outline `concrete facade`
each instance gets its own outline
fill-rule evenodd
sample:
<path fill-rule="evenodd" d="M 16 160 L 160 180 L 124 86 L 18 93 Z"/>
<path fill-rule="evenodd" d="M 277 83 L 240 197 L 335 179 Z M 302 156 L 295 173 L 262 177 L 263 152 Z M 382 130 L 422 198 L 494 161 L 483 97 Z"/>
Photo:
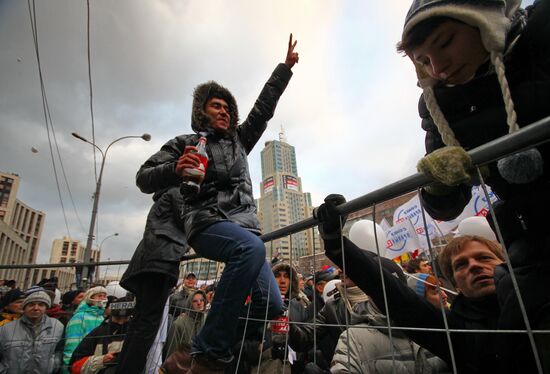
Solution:
<path fill-rule="evenodd" d="M 20 177 L 16 174 L 0 172 L 0 220 L 5 225 L 2 225 L 2 240 L 0 240 L 0 264 L 32 264 L 36 262 L 41 237 L 45 220 L 45 213 L 30 207 L 16 198 L 20 182 Z M 31 269 L 23 270 L 7 270 L 5 274 L 18 274 L 13 279 L 19 279 L 18 286 L 23 289 L 28 287 L 32 284 L 31 279 Z M 24 245 L 15 240 L 15 236 L 19 236 L 27 245 Z M 5 277 L 0 269 L 0 277 Z"/>

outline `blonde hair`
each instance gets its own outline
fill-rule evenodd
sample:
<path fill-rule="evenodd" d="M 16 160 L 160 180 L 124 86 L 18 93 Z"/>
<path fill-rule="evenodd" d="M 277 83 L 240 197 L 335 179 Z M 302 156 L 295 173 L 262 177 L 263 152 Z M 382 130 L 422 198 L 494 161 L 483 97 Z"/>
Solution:
<path fill-rule="evenodd" d="M 456 285 L 452 263 L 452 258 L 463 250 L 467 243 L 475 241 L 484 245 L 501 260 L 505 261 L 504 253 L 502 248 L 498 243 L 479 236 L 471 235 L 468 235 L 455 238 L 445 247 L 439 256 L 438 261 L 440 267 L 446 279 L 450 281 L 455 287 Z"/>

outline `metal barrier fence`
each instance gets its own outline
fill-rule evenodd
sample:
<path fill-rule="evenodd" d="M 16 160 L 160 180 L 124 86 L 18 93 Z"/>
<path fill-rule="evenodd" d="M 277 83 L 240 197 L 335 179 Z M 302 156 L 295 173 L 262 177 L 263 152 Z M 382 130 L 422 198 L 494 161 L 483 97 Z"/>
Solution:
<path fill-rule="evenodd" d="M 246 315 L 242 342 L 250 321 L 263 323 L 262 342 L 270 335 L 274 334 L 273 326 L 277 325 L 291 332 L 282 335 L 284 340 L 281 372 L 285 372 L 297 357 L 289 341 L 292 331 L 301 326 L 312 326 L 310 339 L 313 352 L 317 352 L 319 343 L 317 333 L 326 327 L 335 327 L 343 331 L 339 340 L 339 346 L 347 347 L 346 356 L 340 363 L 342 372 L 361 372 L 353 361 L 350 352 L 352 339 L 356 337 L 358 329 L 367 329 L 374 339 L 384 337 L 380 343 L 385 355 L 379 359 L 389 363 L 388 372 L 400 372 L 411 359 L 423 351 L 400 333 L 428 332 L 445 334 L 451 358 L 446 364 L 436 361 L 427 353 L 422 353 L 436 372 L 440 370 L 458 373 L 457 359 L 453 352 L 453 340 L 451 334 L 527 334 L 538 373 L 544 373 L 539 355 L 536 336 L 547 336 L 549 331 L 532 329 L 515 276 L 505 249 L 504 254 L 514 290 L 518 298 L 525 329 L 496 330 L 451 328 L 443 307 L 441 313 L 445 328 L 405 327 L 392 325 L 392 309 L 388 301 L 387 288 L 388 284 L 382 274 L 382 262 L 378 256 L 381 289 L 384 296 L 384 305 L 379 306 L 387 311 L 384 323 L 376 325 L 352 324 L 350 312 L 344 313 L 345 323 L 323 323 L 322 327 L 315 318 L 311 321 L 271 321 L 266 318 L 262 319 L 254 319 Z M 469 152 L 481 180 L 486 198 L 490 202 L 479 166 L 492 162 L 507 155 L 547 142 L 550 138 L 550 116 L 519 131 L 488 143 Z M 338 207 L 339 214 L 346 215 L 371 206 L 374 218 L 379 203 L 418 189 L 430 182 L 424 175 L 418 173 L 408 177 L 343 204 Z M 63 264 L 34 264 L 0 265 L 0 269 L 48 269 L 84 266 L 94 266 L 98 279 L 108 279 L 110 274 L 114 279 L 121 275 L 123 268 L 130 261 L 104 261 L 95 263 Z M 272 241 L 288 236 L 292 247 L 292 234 L 311 229 L 319 223 L 313 217 L 261 236 L 269 252 L 273 255 Z M 168 331 L 167 325 L 171 323 L 169 315 L 175 316 L 180 313 L 201 316 L 190 304 L 186 306 L 177 305 L 167 306 L 161 327 Z M 190 332 L 180 330 L 175 336 L 172 329 L 165 348 L 172 350 L 174 342 L 181 338 L 178 334 L 188 336 Z M 254 371 L 258 373 L 262 372 L 262 367 L 270 358 L 260 353 L 257 358 L 257 365 L 252 365 Z M 246 359 L 245 344 L 241 344 L 236 356 L 237 367 Z M 156 371 L 163 360 L 160 351 L 156 351 L 152 360 L 152 370 Z M 503 239 L 491 204 L 490 211 L 496 224 L 497 238 L 502 243 Z M 201 273 L 202 266 L 208 267 L 207 274 L 211 274 L 212 262 L 203 265 L 199 262 L 193 269 Z M 342 271 L 345 278 L 347 272 L 345 255 L 346 251 L 342 251 Z M 436 255 L 428 239 L 428 251 L 430 260 L 434 261 Z M 319 356 L 314 354 L 308 358 L 313 364 L 318 364 Z M 190 255 L 182 259 L 187 262 L 196 261 L 198 256 Z M 436 280 L 441 277 L 437 265 L 433 263 Z M 311 303 L 315 317 L 319 311 L 316 303 Z M 349 300 L 345 286 L 341 298 Z M 422 219 L 427 232 L 426 218 L 422 210 Z M 216 270 L 214 280 L 219 277 L 220 272 Z M 290 251 L 290 264 L 295 259 Z M 438 293 L 443 287 L 436 283 Z M 272 297 L 280 297 L 280 295 L 268 295 L 268 299 Z M 159 339 L 167 340 L 160 335 Z M 293 286 L 291 281 L 290 294 Z M 185 262 L 182 266 L 190 265 Z"/>

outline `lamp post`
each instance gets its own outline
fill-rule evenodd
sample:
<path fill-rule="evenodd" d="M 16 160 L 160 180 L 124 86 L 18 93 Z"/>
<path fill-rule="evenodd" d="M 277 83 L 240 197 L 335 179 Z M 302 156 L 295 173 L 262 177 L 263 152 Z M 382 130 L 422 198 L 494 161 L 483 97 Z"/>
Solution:
<path fill-rule="evenodd" d="M 101 242 L 98 248 L 99 252 L 101 252 L 101 249 L 103 244 L 106 240 L 115 236 L 117 236 L 120 234 L 117 232 L 115 233 L 114 233 L 104 238 Z"/>
<path fill-rule="evenodd" d="M 140 138 L 148 142 L 152 136 L 146 133 L 140 136 L 126 136 L 118 138 L 111 142 L 106 148 L 105 152 L 95 144 L 89 141 L 73 131 L 72 136 L 93 146 L 102 154 L 102 161 L 98 178 L 96 184 L 96 188 L 93 197 L 94 201 L 92 211 L 89 230 L 86 247 L 84 253 L 84 262 L 86 263 L 90 261 L 92 245 L 94 236 L 93 233 L 97 214 L 102 178 L 107 152 L 113 144 L 123 139 L 136 138 Z M 88 280 L 88 274 L 89 268 L 86 264 L 82 269 L 82 277 L 79 279 L 84 283 L 83 286 L 87 286 Z M 80 283 L 76 286 L 80 287 Z"/>

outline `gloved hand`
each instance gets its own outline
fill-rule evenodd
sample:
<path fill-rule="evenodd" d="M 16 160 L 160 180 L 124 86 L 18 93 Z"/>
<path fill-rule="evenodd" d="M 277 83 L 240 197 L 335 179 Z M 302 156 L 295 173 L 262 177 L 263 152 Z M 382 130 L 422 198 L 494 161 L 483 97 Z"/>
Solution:
<path fill-rule="evenodd" d="M 272 338 L 271 357 L 274 359 L 279 359 L 282 361 L 286 360 L 285 359 L 285 351 L 287 352 L 289 351 L 285 349 L 286 345 L 286 335 L 282 334 L 273 334 Z"/>
<path fill-rule="evenodd" d="M 470 157 L 462 147 L 454 146 L 446 146 L 446 147 L 438 149 L 422 158 L 417 165 L 417 170 L 429 178 L 435 181 L 435 187 L 440 187 L 440 190 L 445 190 L 445 186 L 451 187 L 471 181 L 471 173 L 475 172 L 473 169 L 473 165 Z M 432 194 L 440 195 L 445 193 L 434 193 Z M 439 182 L 440 186 L 437 185 Z"/>
<path fill-rule="evenodd" d="M 341 236 L 341 227 L 343 227 L 348 216 L 341 216 L 336 207 L 346 202 L 345 196 L 338 194 L 330 194 L 324 199 L 325 203 L 323 204 L 315 210 L 313 216 L 320 222 L 319 227 L 319 231 L 323 239 L 333 239 Z M 340 223 L 340 218 L 343 221 Z"/>

